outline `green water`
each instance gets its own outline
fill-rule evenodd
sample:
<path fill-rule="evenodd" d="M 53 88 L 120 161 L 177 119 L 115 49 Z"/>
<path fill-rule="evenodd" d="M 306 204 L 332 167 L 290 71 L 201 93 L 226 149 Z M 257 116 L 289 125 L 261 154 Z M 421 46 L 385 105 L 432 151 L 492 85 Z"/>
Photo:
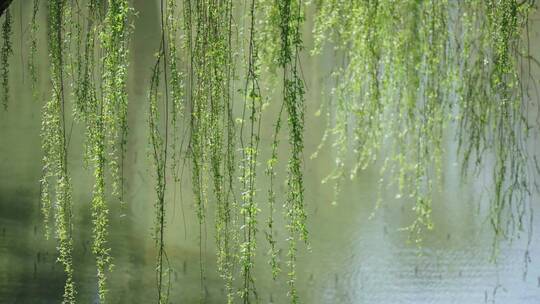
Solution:
<path fill-rule="evenodd" d="M 407 243 L 407 233 L 399 230 L 413 220 L 412 202 L 396 198 L 391 189 L 385 194 L 382 206 L 372 215 L 377 197 L 378 168 L 363 171 L 355 180 L 345 182 L 337 204 L 333 204 L 333 186 L 319 182 L 333 169 L 335 156 L 329 147 L 324 148 L 317 159 L 307 157 L 315 150 L 324 131 L 324 121 L 315 115 L 329 85 L 328 70 L 335 63 L 329 53 L 322 57 L 305 57 L 302 65 L 307 84 L 305 179 L 311 251 L 301 247 L 298 265 L 299 293 L 302 303 L 444 303 L 540 303 L 540 224 L 537 219 L 528 251 L 532 262 L 524 263 L 528 234 L 510 244 L 503 244 L 497 263 L 490 262 L 492 234 L 485 217 L 486 196 L 481 190 L 482 182 L 471 180 L 460 184 L 457 160 L 449 155 L 445 162 L 443 188 L 434 200 L 435 230 L 425 234 L 422 249 Z M 61 266 L 57 264 L 54 240 L 45 240 L 38 199 L 41 168 L 40 129 L 41 105 L 32 101 L 27 72 L 19 67 L 26 59 L 20 57 L 21 48 L 27 53 L 27 46 L 20 44 L 19 6 L 26 21 L 30 13 L 30 2 L 15 1 L 14 52 L 11 74 L 12 97 L 8 113 L 0 110 L 0 303 L 60 303 L 64 280 Z M 110 278 L 110 303 L 153 303 L 157 299 L 154 269 L 155 253 L 151 232 L 153 218 L 154 184 L 148 156 L 146 97 L 153 55 L 158 45 L 158 7 L 156 1 L 136 0 L 134 5 L 139 14 L 132 42 L 129 87 L 130 109 L 126 180 L 127 210 L 123 211 L 112 201 L 110 243 L 115 266 Z M 206 270 L 201 288 L 199 240 L 199 228 L 192 203 L 189 176 L 168 197 L 166 245 L 172 269 L 171 282 L 171 303 L 199 303 L 201 297 L 205 303 L 224 303 L 224 289 L 215 268 L 214 239 L 212 232 L 213 208 L 208 208 L 208 223 L 203 233 L 202 261 Z M 91 251 L 90 197 L 92 182 L 90 171 L 83 169 L 81 128 L 75 124 L 71 130 L 69 164 L 74 184 L 74 258 L 75 276 L 79 303 L 98 303 L 94 261 Z M 259 233 L 255 272 L 257 292 L 261 303 L 287 303 L 286 270 L 280 274 L 277 281 L 272 281 L 266 254 L 268 248 L 263 234 Z M 265 111 L 262 132 L 263 159 L 268 158 L 273 119 L 278 106 L 275 102 Z M 43 99 L 48 97 L 46 63 L 41 60 L 40 95 Z M 280 257 L 285 260 L 285 232 L 280 230 L 278 236 L 282 250 Z M 260 195 L 261 223 L 265 221 L 266 209 L 264 195 Z M 539 50 L 540 37 L 538 31 L 532 33 L 532 40 Z M 455 151 L 455 143 L 449 139 L 446 145 L 449 151 Z M 538 206 L 539 195 L 532 196 L 534 208 Z M 279 227 L 283 226 L 280 209 L 277 213 Z M 532 150 L 539 150 L 540 145 L 532 143 Z M 261 186 L 265 182 L 261 164 Z M 281 184 L 278 193 L 283 194 L 285 186 Z M 537 29 L 540 22 L 533 18 Z M 308 50 L 312 42 L 306 41 Z"/>

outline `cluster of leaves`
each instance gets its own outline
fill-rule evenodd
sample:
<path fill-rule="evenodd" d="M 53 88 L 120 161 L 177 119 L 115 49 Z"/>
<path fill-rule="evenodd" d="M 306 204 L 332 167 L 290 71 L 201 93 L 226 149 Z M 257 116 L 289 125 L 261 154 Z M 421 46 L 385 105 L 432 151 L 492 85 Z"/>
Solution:
<path fill-rule="evenodd" d="M 523 141 L 525 135 L 521 96 L 516 69 L 516 58 L 512 52 L 516 51 L 531 3 L 512 0 L 474 1 L 392 1 L 388 0 L 358 1 L 320 0 L 315 30 L 316 45 L 315 54 L 322 50 L 325 42 L 332 43 L 344 64 L 334 72 L 337 85 L 327 108 L 331 126 L 325 135 L 324 140 L 331 136 L 337 149 L 336 169 L 324 181 L 335 180 L 337 193 L 349 159 L 353 159 L 349 177 L 354 177 L 359 169 L 364 169 L 382 155 L 381 186 L 398 183 L 398 197 L 405 195 L 416 201 L 413 209 L 417 216 L 408 228 L 419 243 L 422 229 L 432 229 L 431 206 L 434 184 L 442 175 L 442 147 L 445 128 L 456 123 L 465 172 L 473 154 L 478 170 L 486 161 L 491 152 L 497 159 L 493 169 L 494 193 L 491 218 L 497 234 L 501 234 L 501 212 L 505 209 L 523 210 L 524 195 L 528 193 L 528 187 Z"/>

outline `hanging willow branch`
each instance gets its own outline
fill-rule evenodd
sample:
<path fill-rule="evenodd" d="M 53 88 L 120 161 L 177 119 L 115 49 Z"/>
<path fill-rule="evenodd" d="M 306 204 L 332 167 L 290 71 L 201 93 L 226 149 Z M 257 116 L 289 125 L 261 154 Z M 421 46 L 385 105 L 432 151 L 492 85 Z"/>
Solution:
<path fill-rule="evenodd" d="M 37 38 L 39 27 L 37 20 L 39 11 L 40 1 L 38 0 L 33 0 L 32 18 L 30 24 L 30 38 L 29 42 L 30 46 L 30 50 L 28 64 L 29 73 L 31 81 L 32 87 L 32 91 L 34 99 L 37 99 L 38 70 L 36 60 L 38 48 L 37 43 L 38 45 Z"/>
<path fill-rule="evenodd" d="M 303 157 L 304 105 L 304 83 L 300 74 L 300 53 L 302 49 L 302 36 L 301 32 L 304 18 L 303 5 L 302 0 L 275 0 L 270 11 L 270 22 L 268 31 L 269 35 L 279 40 L 277 53 L 270 50 L 266 52 L 282 70 L 283 91 L 282 89 L 283 102 L 275 127 L 274 140 L 272 146 L 272 155 L 267 168 L 267 174 L 273 179 L 275 162 L 277 162 L 277 134 L 280 130 L 282 110 L 286 109 L 290 151 L 288 166 L 288 176 L 287 181 L 288 191 L 284 207 L 287 222 L 288 238 L 288 273 L 289 295 L 293 304 L 299 301 L 296 284 L 297 239 L 307 242 L 308 234 L 306 224 L 306 218 L 304 198 L 304 190 L 302 166 Z M 275 195 L 272 188 L 269 189 L 270 217 L 267 223 L 270 231 L 267 235 L 271 248 L 271 258 L 270 262 L 274 277 L 277 272 L 275 244 L 272 237 L 273 221 L 272 217 Z"/>
<path fill-rule="evenodd" d="M 203 250 L 206 231 L 206 210 L 209 202 L 215 202 L 216 218 L 215 222 L 218 271 L 225 283 L 228 304 L 234 301 L 233 283 L 234 249 L 237 238 L 235 211 L 237 207 L 233 189 L 235 174 L 234 148 L 235 136 L 232 102 L 233 71 L 232 20 L 233 1 L 202 1 L 196 2 L 188 1 L 183 5 L 184 17 L 185 47 L 189 60 L 187 67 L 187 99 L 189 106 L 190 124 L 190 136 L 188 155 L 191 159 L 192 173 L 192 184 L 200 234 L 200 251 L 201 293 L 204 289 L 205 271 L 203 260 Z M 203 293 L 200 298 L 205 299 Z"/>
<path fill-rule="evenodd" d="M 474 163 L 477 169 L 486 164 L 485 158 L 495 155 L 495 163 L 492 167 L 494 191 L 491 207 L 490 216 L 496 235 L 507 236 L 505 231 L 513 227 L 520 229 L 530 182 L 527 175 L 524 141 L 527 136 L 515 56 L 531 3 L 512 0 L 474 1 L 392 1 L 388 0 L 356 1 L 325 0 L 320 3 L 315 32 L 317 46 L 315 52 L 319 52 L 325 40 L 334 43 L 344 59 L 344 65 L 336 72 L 339 82 L 334 96 L 335 106 L 329 105 L 334 121 L 329 133 L 333 135 L 338 152 L 336 169 L 325 181 L 332 179 L 338 181 L 343 178 L 348 155 L 354 154 L 353 168 L 350 172 L 351 179 L 382 155 L 381 184 L 398 183 L 398 197 L 405 195 L 415 200 L 414 210 L 417 219 L 407 228 L 420 240 L 420 233 L 424 228 L 432 229 L 431 206 L 434 183 L 441 178 L 442 142 L 446 134 L 443 130 L 457 121 L 459 150 L 463 156 L 463 173 L 467 174 L 469 163 Z M 503 223 L 503 218 L 509 219 L 509 223 Z"/>
<path fill-rule="evenodd" d="M 257 296 L 253 274 L 254 261 L 256 248 L 257 220 L 257 216 L 259 209 L 256 199 L 256 176 L 257 162 L 259 151 L 262 103 L 261 90 L 259 84 L 260 73 L 259 52 L 259 42 L 256 37 L 256 18 L 258 6 L 256 5 L 256 1 L 252 0 L 249 5 L 248 29 L 249 33 L 247 57 L 247 72 L 244 90 L 244 101 L 240 131 L 240 141 L 242 153 L 242 160 L 241 165 L 242 173 L 240 180 L 242 187 L 242 191 L 240 213 L 243 218 L 243 241 L 240 245 L 240 260 L 242 279 L 242 288 L 240 294 L 243 303 L 250 303 L 250 296 L 252 293 L 257 301 Z"/>
<path fill-rule="evenodd" d="M 2 65 L 1 69 L 2 79 L 2 91 L 0 95 L 4 109 L 7 110 L 9 99 L 9 57 L 13 54 L 11 37 L 13 33 L 12 26 L 12 22 L 13 24 L 11 13 L 9 9 L 8 10 L 6 4 L 6 11 L 2 25 L 2 39 L 3 43 L 1 48 L 0 61 Z"/>
<path fill-rule="evenodd" d="M 157 255 L 156 270 L 158 293 L 158 303 L 163 303 L 167 301 L 167 297 L 163 294 L 163 272 L 165 253 L 164 233 L 165 223 L 165 201 L 166 179 L 166 162 L 167 152 L 168 130 L 165 131 L 165 139 L 162 138 L 159 128 L 159 108 L 158 104 L 159 98 L 159 84 L 161 69 L 160 67 L 164 51 L 160 51 L 154 70 L 151 84 L 149 117 L 150 127 L 150 139 L 152 146 L 152 152 L 157 182 L 155 187 L 157 196 L 155 207 L 156 215 L 154 232 L 155 244 L 158 251 Z M 168 124 L 168 104 L 166 104 L 165 110 L 166 124 Z M 168 101 L 168 95 L 165 100 Z"/>
<path fill-rule="evenodd" d="M 110 252 L 108 246 L 109 210 L 106 197 L 105 181 L 107 157 L 106 152 L 107 147 L 104 103 L 108 101 L 98 95 L 98 89 L 102 85 L 94 83 L 94 78 L 96 67 L 94 60 L 96 56 L 95 44 L 98 39 L 98 32 L 101 25 L 102 13 L 102 6 L 98 1 L 92 0 L 87 5 L 86 36 L 80 30 L 81 24 L 76 24 L 79 31 L 75 34 L 78 40 L 77 47 L 77 60 L 76 64 L 77 70 L 74 97 L 74 118 L 82 120 L 86 125 L 86 154 L 93 167 L 94 184 L 91 205 L 93 226 L 92 231 L 93 238 L 92 251 L 96 258 L 98 286 L 98 295 L 101 303 L 105 303 L 107 291 L 106 272 L 112 268 Z"/>
<path fill-rule="evenodd" d="M 205 226 L 206 185 L 205 174 L 207 167 L 205 160 L 207 157 L 205 147 L 206 138 L 205 125 L 207 124 L 206 113 L 210 112 L 205 109 L 206 105 L 206 91 L 207 80 L 203 77 L 208 76 L 205 70 L 207 37 L 203 34 L 211 32 L 204 29 L 206 20 L 207 2 L 195 3 L 190 0 L 187 0 L 184 5 L 184 12 L 186 39 L 186 48 L 190 60 L 189 62 L 187 75 L 188 79 L 188 93 L 187 97 L 189 101 L 190 111 L 190 140 L 188 150 L 189 156 L 191 159 L 192 170 L 191 174 L 194 203 L 196 210 L 196 214 L 199 224 L 199 250 L 200 270 L 201 302 L 204 298 L 205 266 L 203 259 L 203 226 Z"/>
<path fill-rule="evenodd" d="M 112 178 L 113 194 L 119 196 L 122 201 L 121 187 L 122 183 L 117 153 L 119 149 L 122 161 L 127 131 L 127 95 L 126 91 L 128 42 L 128 21 L 129 7 L 126 0 L 109 0 L 104 21 L 101 26 L 101 13 L 103 5 L 96 1 L 89 1 L 88 6 L 88 14 L 86 34 L 84 45 L 79 40 L 77 52 L 80 53 L 80 48 L 84 46 L 83 57 L 78 57 L 77 66 L 78 70 L 75 97 L 75 108 L 85 121 L 87 125 L 87 152 L 94 166 L 94 176 L 95 180 L 92 203 L 93 241 L 92 251 L 96 257 L 96 261 L 98 284 L 98 295 L 102 303 L 106 302 L 107 286 L 107 272 L 112 270 L 112 260 L 108 244 L 109 222 L 109 209 L 106 196 L 105 182 L 106 176 L 106 166 L 109 166 Z M 102 85 L 96 86 L 93 80 L 95 73 L 95 45 L 99 28 L 100 41 L 104 53 L 103 62 L 103 80 Z M 97 97 L 96 87 L 102 88 L 101 98 Z M 80 32 L 75 36 L 80 38 Z"/>
<path fill-rule="evenodd" d="M 88 1 L 86 8 L 76 6 L 77 10 L 64 1 L 59 0 L 48 3 L 48 38 L 49 56 L 51 63 L 52 99 L 45 105 L 42 124 L 42 145 L 44 152 L 44 165 L 41 189 L 42 205 L 47 237 L 49 233 L 49 221 L 54 209 L 56 235 L 59 240 L 59 261 L 63 264 L 67 276 L 64 297 L 64 302 L 72 304 L 75 300 L 75 286 L 73 281 L 71 221 L 72 214 L 71 187 L 67 167 L 67 147 L 69 143 L 66 137 L 66 101 L 69 97 L 66 87 L 73 88 L 73 121 L 84 122 L 86 129 L 85 160 L 93 164 L 95 181 L 92 196 L 93 245 L 92 250 L 96 257 L 98 284 L 98 294 L 101 303 L 105 303 L 107 291 L 106 272 L 112 270 L 111 258 L 108 244 L 109 222 L 109 208 L 107 203 L 105 183 L 108 166 L 113 179 L 113 194 L 118 195 L 119 166 L 117 159 L 118 150 L 124 151 L 127 128 L 127 101 L 126 86 L 127 72 L 128 20 L 129 8 L 126 1 L 112 0 L 106 5 L 95 0 Z M 31 57 L 35 58 L 37 51 L 37 25 L 32 25 L 31 42 Z M 30 63 L 32 83 L 35 89 L 37 78 L 37 71 L 33 58 Z M 32 19 L 36 21 L 39 3 L 35 0 Z M 101 50 L 104 54 L 102 65 L 96 60 Z M 103 72 L 96 83 L 96 75 L 98 68 Z M 71 75 L 73 83 L 67 83 L 67 75 Z M 50 188 L 53 180 L 56 184 L 52 193 Z M 86 12 L 85 18 L 80 18 L 81 12 Z M 52 199 L 57 200 L 53 208 Z M 66 67 L 71 68 L 69 72 L 65 71 Z"/>
<path fill-rule="evenodd" d="M 216 2 L 208 1 L 208 15 L 201 28 L 208 31 L 203 39 L 206 39 L 207 64 L 201 72 L 206 73 L 208 78 L 201 78 L 205 83 L 198 82 L 198 85 L 207 86 L 207 100 L 210 112 L 207 118 L 208 126 L 203 129 L 208 134 L 202 136 L 207 139 L 207 153 L 210 158 L 209 167 L 209 173 L 213 189 L 213 199 L 216 211 L 215 220 L 218 273 L 224 282 L 228 303 L 233 303 L 234 299 L 233 281 L 234 253 L 237 239 L 233 217 L 237 206 L 234 195 L 233 186 L 235 170 L 234 157 L 234 120 L 232 114 L 232 87 L 234 79 L 232 75 L 234 67 L 233 58 L 232 32 L 233 12 L 233 0 Z"/>
<path fill-rule="evenodd" d="M 500 239 L 507 239 L 526 228 L 525 213 L 530 210 L 531 183 L 528 170 L 528 159 L 525 141 L 529 137 L 524 98 L 525 93 L 518 74 L 516 54 L 520 53 L 521 34 L 526 25 L 529 12 L 532 8 L 532 2 L 502 1 L 487 1 L 480 3 L 465 3 L 463 10 L 473 10 L 474 14 L 463 13 L 462 17 L 464 25 L 464 49 L 461 57 L 463 66 L 460 76 L 465 80 L 460 92 L 459 147 L 463 155 L 463 169 L 465 173 L 470 163 L 478 173 L 482 167 L 489 166 L 492 171 L 492 182 L 494 186 L 494 193 L 490 206 L 490 221 L 495 232 L 494 245 L 495 253 Z M 495 161 L 492 166 L 484 159 L 486 154 L 494 155 Z M 470 52 L 476 52 L 476 56 L 471 56 Z M 475 35 L 472 30 L 478 28 Z"/>
<path fill-rule="evenodd" d="M 113 193 L 123 202 L 123 165 L 126 146 L 128 126 L 127 125 L 127 107 L 128 103 L 126 85 L 127 77 L 129 37 L 130 31 L 128 20 L 130 12 L 130 8 L 127 0 L 109 0 L 107 14 L 105 20 L 104 31 L 101 38 L 103 47 L 105 51 L 103 80 L 104 80 L 103 94 L 105 101 L 104 106 L 106 130 L 110 148 L 109 155 L 109 164 L 113 181 Z"/>
<path fill-rule="evenodd" d="M 63 299 L 63 303 L 74 303 L 76 291 L 73 276 L 72 251 L 73 251 L 71 182 L 68 174 L 66 132 L 66 112 L 64 70 L 65 42 L 63 36 L 65 5 L 63 0 L 57 0 L 48 2 L 48 40 L 49 56 L 51 63 L 52 97 L 46 104 L 43 110 L 42 133 L 42 146 L 44 151 L 43 166 L 43 176 L 41 182 L 41 201 L 46 225 L 48 226 L 51 210 L 51 201 L 54 196 L 54 214 L 56 231 L 55 235 L 58 240 L 59 262 L 63 265 L 66 276 Z M 54 183 L 54 192 L 50 192 L 51 183 Z M 50 229 L 46 226 L 47 237 Z"/>
<path fill-rule="evenodd" d="M 156 213 L 154 235 L 157 252 L 156 269 L 158 296 L 158 303 L 168 303 L 168 297 L 170 290 L 170 274 L 169 263 L 166 252 L 164 239 L 166 223 L 165 217 L 166 213 L 167 165 L 170 157 L 170 169 L 175 183 L 181 181 L 178 173 L 179 165 L 182 160 L 180 156 L 182 148 L 180 144 L 179 119 L 184 109 L 183 75 L 180 69 L 180 59 L 178 46 L 180 41 L 179 36 L 180 24 L 177 19 L 178 5 L 176 0 L 160 1 L 161 27 L 161 38 L 160 45 L 153 71 L 150 89 L 150 105 L 149 112 L 150 134 L 150 143 L 152 147 L 153 162 L 156 173 L 156 188 L 157 200 L 155 206 Z M 162 111 L 164 122 L 159 118 Z M 162 75 L 165 80 L 160 84 Z M 167 283 L 163 284 L 166 278 Z"/>

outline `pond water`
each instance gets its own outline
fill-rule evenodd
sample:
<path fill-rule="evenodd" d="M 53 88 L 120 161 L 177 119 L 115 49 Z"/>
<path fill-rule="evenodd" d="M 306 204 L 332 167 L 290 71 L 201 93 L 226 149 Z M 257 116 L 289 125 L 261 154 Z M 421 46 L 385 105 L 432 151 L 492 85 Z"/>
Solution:
<path fill-rule="evenodd" d="M 321 92 L 327 85 L 328 69 L 333 63 L 330 55 L 322 58 L 305 57 L 303 66 L 308 88 L 306 116 L 306 197 L 310 238 L 309 251 L 301 245 L 298 267 L 299 294 L 302 303 L 540 303 L 540 221 L 534 220 L 532 235 L 525 232 L 511 242 L 502 243 L 496 261 L 491 260 L 493 235 L 485 214 L 486 195 L 477 181 L 460 182 L 457 160 L 450 155 L 445 159 L 443 187 L 433 201 L 435 230 L 424 233 L 421 248 L 408 242 L 408 233 L 400 230 L 413 220 L 412 202 L 397 198 L 390 187 L 379 209 L 374 210 L 379 179 L 377 167 L 362 172 L 355 180 L 345 182 L 336 204 L 332 185 L 320 183 L 334 166 L 332 150 L 324 147 L 317 159 L 307 157 L 315 150 L 324 131 L 324 124 L 315 114 L 321 101 Z M 54 240 L 45 240 L 39 206 L 39 188 L 41 150 L 39 134 L 41 105 L 32 100 L 26 73 L 20 66 L 25 59 L 18 56 L 26 46 L 19 44 L 21 31 L 15 30 L 11 77 L 12 97 L 8 112 L 0 111 L 0 303 L 60 303 L 63 286 L 62 267 L 56 262 Z M 147 151 L 146 93 L 157 39 L 158 24 L 150 21 L 158 18 L 157 2 L 137 0 L 133 2 L 139 13 L 132 42 L 129 87 L 130 104 L 129 117 L 130 130 L 126 176 L 127 210 L 121 210 L 117 203 L 112 202 L 110 242 L 115 265 L 110 278 L 110 303 L 151 303 L 156 301 L 155 254 L 151 232 L 153 217 L 153 178 Z M 171 262 L 171 303 L 217 303 L 224 303 L 224 290 L 216 269 L 212 228 L 213 208 L 208 207 L 208 222 L 204 228 L 202 259 L 205 269 L 203 288 L 200 275 L 199 226 L 196 220 L 188 182 L 182 182 L 169 196 L 166 237 L 167 254 Z M 81 128 L 74 124 L 71 134 L 69 163 L 74 184 L 74 257 L 75 275 L 79 303 L 97 303 L 95 269 L 91 248 L 90 194 L 92 187 L 91 173 L 83 168 Z M 286 270 L 282 271 L 276 281 L 272 281 L 266 253 L 268 248 L 263 234 L 259 233 L 255 272 L 257 292 L 261 303 L 287 303 Z M 265 114 L 262 145 L 270 148 L 272 114 Z M 26 20 L 30 13 L 30 1 L 15 1 L 15 6 Z M 46 72 L 41 77 L 40 96 L 47 99 Z M 264 222 L 266 214 L 264 195 L 260 195 L 260 222 Z M 280 258 L 285 259 L 284 230 L 277 232 L 282 248 Z M 531 33 L 533 44 L 540 50 L 540 38 L 538 31 Z M 455 151 L 455 142 L 447 140 L 448 151 Z M 532 196 L 533 205 L 538 211 L 538 194 Z M 271 105 L 267 111 L 271 113 L 277 111 L 277 105 Z M 15 18 L 15 29 L 19 27 L 20 19 Z M 44 59 L 40 71 L 47 71 Z M 538 30 L 540 22 L 533 18 Z M 261 185 L 265 183 L 261 169 Z M 282 220 L 278 219 L 277 225 L 282 227 Z M 280 218 L 281 209 L 275 215 Z"/>

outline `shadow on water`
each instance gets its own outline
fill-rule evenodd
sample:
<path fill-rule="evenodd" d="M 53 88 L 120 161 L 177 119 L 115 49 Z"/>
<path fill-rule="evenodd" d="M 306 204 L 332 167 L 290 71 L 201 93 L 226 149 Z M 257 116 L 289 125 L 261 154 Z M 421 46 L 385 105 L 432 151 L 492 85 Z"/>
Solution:
<path fill-rule="evenodd" d="M 61 296 L 63 292 L 64 278 L 61 267 L 56 263 L 56 254 L 55 247 L 44 240 L 42 226 L 38 222 L 36 193 L 20 189 L 16 191 L 7 191 L 3 189 L 0 193 L 0 227 L 1 231 L 0 242 L 0 293 L 1 303 L 57 303 L 61 301 Z"/>

